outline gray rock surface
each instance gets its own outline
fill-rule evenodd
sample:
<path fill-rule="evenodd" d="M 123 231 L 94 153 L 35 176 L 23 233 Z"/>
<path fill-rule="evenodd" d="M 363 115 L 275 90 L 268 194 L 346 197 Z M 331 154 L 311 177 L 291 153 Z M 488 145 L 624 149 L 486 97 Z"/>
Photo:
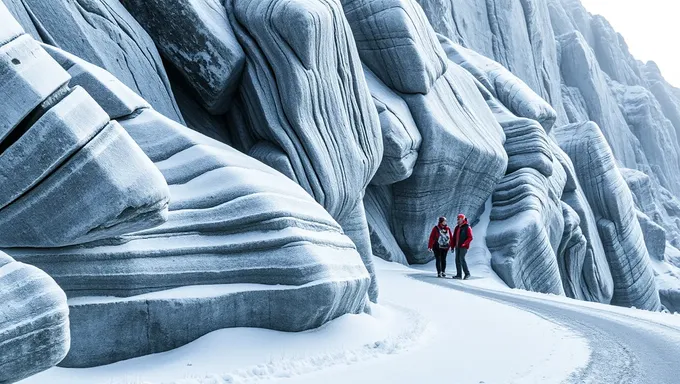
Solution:
<path fill-rule="evenodd" d="M 0 383 L 12 383 L 52 367 L 61 361 L 68 351 L 70 342 L 69 323 L 69 311 L 64 293 L 48 275 L 34 267 L 17 262 L 5 254 L 0 252 L 0 309 Z"/>
<path fill-rule="evenodd" d="M 415 0 L 341 0 L 345 14 L 353 33 L 357 48 L 363 62 L 388 86 L 396 91 L 404 93 L 428 93 L 437 79 L 446 72 L 448 61 L 424 12 Z"/>
<path fill-rule="evenodd" d="M 83 70 L 73 81 L 87 85 L 99 104 L 122 125 L 162 173 L 170 188 L 171 199 L 167 223 L 152 229 L 78 246 L 50 249 L 9 249 L 15 258 L 42 268 L 54 278 L 69 296 L 72 346 L 62 366 L 83 367 L 99 365 L 179 347 L 217 329 L 232 327 L 261 327 L 285 331 L 300 331 L 317 327 L 343 314 L 363 312 L 367 307 L 371 278 L 355 246 L 329 214 L 300 187 L 283 175 L 229 147 L 182 126 L 151 109 L 133 92 L 107 73 L 89 71 L 85 62 L 54 49 L 52 54 L 74 71 Z M 366 223 L 354 222 L 350 229 L 368 236 Z"/>
<path fill-rule="evenodd" d="M 550 14 L 546 0 L 499 0 L 477 1 L 435 0 L 418 0 L 436 31 L 457 43 L 499 63 L 509 70 L 528 85 L 536 93 L 555 107 L 559 125 L 567 122 L 566 115 L 562 107 L 560 84 L 560 73 L 555 38 L 550 23 Z"/>
<path fill-rule="evenodd" d="M 0 247 L 51 247 L 76 244 L 106 238 L 156 226 L 166 220 L 169 193 L 163 177 L 125 131 L 115 122 L 110 122 L 108 117 L 87 92 L 78 87 L 71 88 L 65 84 L 70 76 L 29 35 L 23 34 L 0 47 L 3 54 L 0 63 L 0 93 L 4 96 L 3 117 L 0 123 L 0 228 L 13 228 L 0 233 Z"/>
<path fill-rule="evenodd" d="M 220 0 L 178 1 L 170 5 L 162 0 L 122 0 L 121 2 L 153 39 L 161 54 L 178 69 L 199 96 L 203 106 L 212 114 L 225 114 L 230 106 L 230 101 L 236 89 L 245 61 L 245 54 L 238 43 L 229 23 L 226 11 Z"/>
<path fill-rule="evenodd" d="M 364 202 L 369 229 L 372 248 L 374 255 L 384 260 L 409 265 L 406 256 L 399 246 L 396 239 L 393 234 L 392 215 L 393 200 L 391 186 L 369 186 L 366 191 Z"/>
<path fill-rule="evenodd" d="M 373 98 L 379 116 L 382 132 L 384 151 L 382 162 L 371 182 L 376 185 L 389 185 L 406 179 L 411 176 L 422 140 L 421 135 L 416 125 L 406 102 L 396 93 L 379 80 L 368 68 L 364 68 L 365 77 Z"/>
<path fill-rule="evenodd" d="M 573 162 L 576 174 L 595 215 L 598 228 L 608 260 L 614 283 L 614 291 L 611 304 L 654 310 L 658 309 L 660 304 L 648 253 L 636 214 L 632 195 L 614 162 L 614 157 L 603 134 L 594 122 L 559 127 L 553 130 L 556 139 L 561 148 L 567 153 Z"/>
<path fill-rule="evenodd" d="M 473 77 L 462 68 L 451 62 L 447 73 L 437 81 L 431 92 L 425 95 L 417 94 L 404 95 L 423 139 L 417 162 L 411 178 L 393 185 L 394 198 L 393 217 L 395 237 L 411 263 L 422 263 L 430 261 L 432 257 L 427 251 L 427 237 L 438 216 L 454 217 L 459 213 L 464 213 L 473 223 L 484 210 L 484 204 L 503 175 L 507 164 L 507 156 L 502 146 L 505 139 L 505 135 L 479 92 Z"/>
<path fill-rule="evenodd" d="M 267 141 L 279 147 L 288 160 L 295 176 L 294 180 L 318 201 L 338 222 L 352 226 L 366 221 L 364 211 L 357 208 L 363 198 L 364 190 L 377 171 L 383 156 L 383 143 L 379 119 L 365 79 L 350 27 L 339 3 L 316 0 L 271 0 L 265 1 L 243 0 L 230 0 L 225 3 L 231 23 L 247 57 L 246 69 L 239 89 L 240 111 L 247 124 L 234 126 L 238 130 L 245 130 L 252 141 L 239 146 L 242 151 L 249 152 L 251 146 L 261 141 Z M 356 238 L 364 260 L 370 260 L 370 242 L 367 229 L 363 239 Z"/>
<path fill-rule="evenodd" d="M 29 19 L 19 19 L 25 26 L 26 30 L 38 30 L 43 42 L 59 47 L 111 72 L 117 78 L 144 98 L 157 110 L 175 121 L 183 122 L 182 116 L 175 101 L 159 54 L 151 38 L 126 10 L 118 0 L 74 0 L 64 1 L 22 0 L 23 5 L 29 14 L 32 25 L 27 23 Z"/>
<path fill-rule="evenodd" d="M 644 238 L 645 244 L 650 256 L 653 260 L 663 261 L 666 249 L 666 232 L 662 227 L 651 220 L 648 216 L 637 210 L 637 218 L 640 224 Z"/>
<path fill-rule="evenodd" d="M 581 234 L 585 237 L 586 245 L 582 271 L 582 285 L 577 285 L 572 283 L 578 277 L 562 274 L 563 282 L 567 295 L 573 294 L 573 297 L 595 302 L 610 303 L 613 293 L 614 284 L 602 242 L 599 234 L 595 217 L 581 186 L 572 162 L 567 155 L 554 141 L 550 139 L 553 155 L 560 163 L 566 174 L 567 178 L 561 200 L 568 205 L 579 217 L 579 225 Z M 563 206 L 566 224 L 565 229 L 576 219 L 569 219 L 565 214 L 572 214 Z M 559 259 L 565 267 L 575 263 L 567 263 Z M 571 256 L 570 260 L 576 261 L 579 260 Z M 575 229 L 571 233 L 578 233 Z"/>

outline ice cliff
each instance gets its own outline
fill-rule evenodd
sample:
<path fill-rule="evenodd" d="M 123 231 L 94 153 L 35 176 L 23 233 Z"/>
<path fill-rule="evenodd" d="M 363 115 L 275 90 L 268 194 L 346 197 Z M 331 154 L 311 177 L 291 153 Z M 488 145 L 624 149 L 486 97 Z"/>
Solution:
<path fill-rule="evenodd" d="M 0 344 L 18 352 L 11 357 L 0 349 L 0 382 L 12 382 L 58 363 L 73 367 L 94 366 L 175 348 L 219 328 L 245 326 L 297 331 L 314 328 L 342 314 L 368 311 L 379 298 L 372 256 L 406 264 L 430 262 L 425 239 L 437 216 L 464 213 L 475 223 L 491 200 L 490 223 L 486 239 L 494 271 L 511 287 L 624 306 L 679 311 L 680 283 L 659 271 L 659 263 L 679 263 L 680 236 L 680 91 L 666 82 L 655 63 L 640 63 L 630 54 L 624 40 L 603 17 L 590 15 L 577 0 L 182 0 L 168 1 L 114 0 L 5 0 L 0 5 L 0 95 L 0 238 L 0 295 L 4 302 L 34 302 L 23 310 L 0 308 Z"/>

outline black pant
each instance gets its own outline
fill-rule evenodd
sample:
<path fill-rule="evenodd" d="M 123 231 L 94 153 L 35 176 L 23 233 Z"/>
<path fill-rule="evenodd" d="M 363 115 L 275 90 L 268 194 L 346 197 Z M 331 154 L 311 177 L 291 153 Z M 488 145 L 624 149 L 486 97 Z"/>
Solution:
<path fill-rule="evenodd" d="M 445 273 L 446 267 L 446 259 L 448 251 L 448 249 L 440 249 L 435 247 L 433 250 L 436 260 L 436 267 L 438 274 L 441 273 Z"/>
<path fill-rule="evenodd" d="M 456 256 L 455 258 L 456 264 L 457 276 L 462 276 L 461 273 L 461 265 L 466 277 L 467 276 L 470 275 L 468 267 L 466 261 L 465 257 L 468 250 L 465 248 L 458 247 L 455 251 Z"/>

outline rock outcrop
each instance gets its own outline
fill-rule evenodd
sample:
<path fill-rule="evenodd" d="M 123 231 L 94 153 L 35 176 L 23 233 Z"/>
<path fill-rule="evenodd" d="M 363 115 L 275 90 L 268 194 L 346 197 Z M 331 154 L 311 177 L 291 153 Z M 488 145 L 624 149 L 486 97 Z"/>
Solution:
<path fill-rule="evenodd" d="M 577 177 L 593 210 L 612 274 L 614 285 L 612 304 L 654 310 L 659 309 L 660 303 L 648 254 L 640 225 L 636 216 L 632 195 L 614 162 L 614 156 L 598 126 L 593 122 L 559 127 L 552 131 L 560 146 L 572 159 Z"/>
<path fill-rule="evenodd" d="M 246 66 L 239 90 L 239 96 L 246 124 L 239 124 L 233 128 L 240 131 L 237 146 L 248 154 L 257 143 L 266 142 L 279 150 L 264 158 L 259 158 L 293 179 L 318 201 L 343 227 L 353 228 L 350 233 L 355 243 L 361 244 L 362 257 L 372 275 L 372 258 L 367 224 L 364 231 L 358 231 L 366 221 L 365 212 L 359 208 L 365 189 L 376 172 L 383 157 L 383 144 L 379 119 L 364 76 L 352 33 L 340 5 L 334 1 L 230 0 L 225 3 L 233 27 L 246 55 Z M 377 298 L 377 286 L 374 280 L 371 290 L 371 299 Z"/>
<path fill-rule="evenodd" d="M 39 267 L 52 276 L 69 297 L 72 339 L 71 350 L 61 365 L 71 367 L 89 367 L 176 348 L 217 329 L 243 326 L 298 331 L 317 327 L 342 314 L 363 312 L 367 307 L 367 295 L 371 279 L 354 245 L 328 213 L 301 188 L 281 174 L 225 145 L 196 133 L 159 114 L 142 99 L 108 73 L 53 47 L 50 52 L 73 76 L 71 83 L 88 89 L 108 114 L 119 122 L 160 170 L 170 188 L 171 200 L 167 222 L 155 228 L 84 245 L 52 249 L 9 249 L 14 258 Z"/>
<path fill-rule="evenodd" d="M 32 35 L 38 40 L 76 54 L 87 61 L 107 70 L 129 87 L 139 94 L 161 113 L 178 122 L 183 123 L 182 116 L 176 103 L 160 56 L 151 38 L 121 4 L 118 0 L 82 0 L 64 1 L 22 0 L 23 7 L 30 18 L 18 18 L 28 31 L 37 31 L 38 35 Z"/>
<path fill-rule="evenodd" d="M 245 61 L 245 55 L 233 33 L 224 7 L 219 0 L 203 0 L 174 3 L 170 5 L 161 0 L 122 0 L 121 2 L 153 39 L 162 54 L 185 78 L 188 84 L 192 86 L 207 111 L 217 115 L 227 113 L 232 96 L 236 90 Z"/>
<path fill-rule="evenodd" d="M 5 254 L 0 252 L 0 332 L 0 383 L 12 383 L 52 367 L 61 361 L 68 351 L 70 342 L 68 310 L 64 293 L 51 278 L 37 268 L 17 262 Z"/>

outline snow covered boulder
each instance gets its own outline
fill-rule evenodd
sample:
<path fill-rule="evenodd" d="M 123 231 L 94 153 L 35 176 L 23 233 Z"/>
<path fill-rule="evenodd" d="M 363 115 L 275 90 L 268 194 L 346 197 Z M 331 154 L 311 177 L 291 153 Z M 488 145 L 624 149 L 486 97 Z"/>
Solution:
<path fill-rule="evenodd" d="M 33 37 L 44 42 L 75 54 L 89 62 L 107 70 L 150 103 L 159 112 L 176 121 L 183 122 L 182 116 L 176 103 L 160 56 L 151 38 L 123 6 L 118 0 L 79 0 L 65 1 L 23 0 L 23 4 L 30 17 L 18 20 L 24 24 L 27 31 L 43 31 Z"/>
<path fill-rule="evenodd" d="M 576 174 L 593 211 L 608 260 L 614 283 L 614 290 L 612 304 L 628 307 L 632 306 L 656 311 L 660 306 L 659 298 L 654 281 L 654 274 L 650 264 L 649 256 L 635 211 L 632 195 L 614 161 L 614 157 L 611 150 L 598 126 L 592 122 L 562 126 L 552 131 L 559 145 L 569 156 L 573 163 Z"/>
<path fill-rule="evenodd" d="M 276 157 L 269 156 L 260 160 L 276 159 L 270 166 L 291 165 L 279 171 L 285 174 L 292 170 L 292 178 L 310 194 L 343 226 L 360 249 L 366 266 L 372 274 L 372 257 L 364 209 L 359 209 L 365 189 L 377 171 L 383 156 L 383 144 L 379 118 L 366 82 L 351 30 L 338 2 L 317 0 L 227 0 L 226 5 L 232 26 L 246 54 L 247 64 L 239 90 L 239 102 L 243 105 L 235 112 L 243 115 L 245 123 L 233 127 L 239 139 L 234 143 L 247 154 L 255 144 L 265 141 L 278 148 Z M 377 284 L 373 283 L 370 296 L 375 300 L 377 296 Z"/>
<path fill-rule="evenodd" d="M 17 262 L 0 251 L 0 315 L 0 383 L 12 383 L 52 367 L 63 359 L 69 348 L 70 340 L 68 315 L 69 311 L 64 293 L 51 278 L 37 268 Z"/>
<path fill-rule="evenodd" d="M 175 66 L 197 93 L 204 107 L 213 114 L 222 114 L 227 112 L 231 98 L 236 89 L 245 61 L 245 56 L 232 31 L 225 9 L 220 0 L 177 1 L 170 4 L 162 0 L 121 0 L 122 3 L 153 39 L 162 55 Z"/>
<path fill-rule="evenodd" d="M 167 223 L 152 229 L 78 246 L 46 249 L 11 249 L 13 256 L 28 263 L 41 267 L 54 278 L 69 296 L 72 342 L 71 350 L 61 365 L 72 367 L 90 367 L 177 348 L 215 330 L 230 327 L 260 327 L 285 331 L 301 331 L 317 327 L 341 315 L 367 310 L 371 278 L 355 246 L 332 217 L 297 184 L 271 168 L 229 147 L 180 125 L 147 106 L 124 112 L 124 106 L 143 105 L 135 94 L 109 74 L 98 72 L 58 50 L 53 53 L 80 75 L 73 80 L 86 83 L 106 111 L 115 117 L 162 173 L 170 188 L 171 199 Z M 367 222 L 356 221 L 349 229 L 368 232 Z"/>
<path fill-rule="evenodd" d="M 30 36 L 23 34 L 1 47 L 0 72 L 0 92 L 6 101 L 0 123 L 0 227 L 13 229 L 0 232 L 0 247 L 51 247 L 76 244 L 115 236 L 159 225 L 166 219 L 169 193 L 163 176 L 117 122 L 109 122 L 109 117 L 83 89 L 66 86 L 70 76 Z"/>
<path fill-rule="evenodd" d="M 406 180 L 393 185 L 394 199 L 394 234 L 411 263 L 425 263 L 432 259 L 432 254 L 427 252 L 427 237 L 438 216 L 454 217 L 460 213 L 466 214 L 473 223 L 483 211 L 485 203 L 504 174 L 507 164 L 507 156 L 503 148 L 505 135 L 478 90 L 473 77 L 462 68 L 451 62 L 445 75 L 437 81 L 428 95 L 412 94 L 404 95 L 423 140 L 412 176 Z"/>
<path fill-rule="evenodd" d="M 427 18 L 422 9 L 415 0 L 342 0 L 342 4 L 347 19 L 352 30 L 361 59 L 387 86 L 401 93 L 428 93 L 437 79 L 446 72 L 448 61 Z"/>
<path fill-rule="evenodd" d="M 371 92 L 379 116 L 383 139 L 384 153 L 381 164 L 371 182 L 375 185 L 389 185 L 407 179 L 412 174 L 422 140 L 421 136 L 405 101 L 396 93 L 384 84 L 368 68 L 364 68 L 367 83 Z"/>

